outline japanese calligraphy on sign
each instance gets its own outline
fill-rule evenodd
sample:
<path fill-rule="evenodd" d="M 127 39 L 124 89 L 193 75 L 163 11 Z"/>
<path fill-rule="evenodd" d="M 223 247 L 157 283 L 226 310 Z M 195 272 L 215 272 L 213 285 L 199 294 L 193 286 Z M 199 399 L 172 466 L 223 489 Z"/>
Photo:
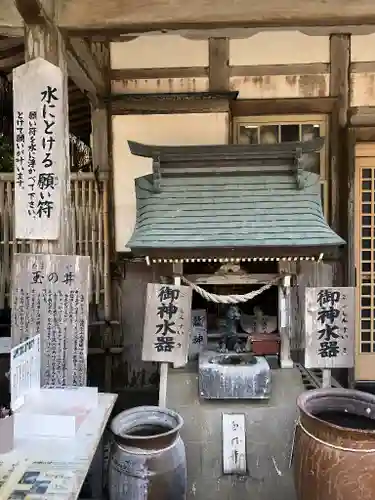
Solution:
<path fill-rule="evenodd" d="M 188 347 L 191 328 L 191 301 L 192 293 L 190 288 L 185 286 L 168 285 L 160 284 L 148 284 L 147 289 L 147 299 L 144 330 L 142 358 L 144 361 L 167 362 L 183 365 L 187 362 Z"/>
<path fill-rule="evenodd" d="M 222 441 L 223 463 L 223 474 L 244 474 L 247 472 L 246 449 L 246 439 L 245 416 L 244 414 L 234 414 L 222 413 Z"/>
<path fill-rule="evenodd" d="M 15 238 L 20 239 L 45 239 L 54 240 L 59 237 L 61 204 L 61 190 L 68 179 L 64 167 L 65 150 L 64 135 L 65 134 L 62 97 L 63 81 L 63 75 L 60 69 L 41 58 L 37 58 L 16 68 L 13 73 L 14 125 L 14 138 L 15 152 L 14 159 L 15 181 Z"/>
<path fill-rule="evenodd" d="M 10 363 L 11 406 L 13 411 L 17 410 L 24 403 L 24 399 L 27 393 L 33 390 L 40 389 L 40 369 L 41 365 L 40 344 L 40 335 L 38 335 L 16 346 L 11 350 Z"/>
<path fill-rule="evenodd" d="M 194 309 L 192 312 L 192 324 L 190 340 L 189 349 L 189 358 L 194 358 L 206 347 L 207 343 L 207 315 L 206 310 L 202 309 L 203 310 Z"/>
<path fill-rule="evenodd" d="M 355 305 L 354 288 L 349 287 L 333 288 L 306 288 L 305 309 L 305 328 L 306 334 L 305 357 L 305 367 L 310 368 L 349 368 L 354 366 Z"/>
<path fill-rule="evenodd" d="M 66 256 L 42 254 L 15 254 L 13 268 L 12 303 L 12 345 L 14 346 L 40 333 L 42 354 L 41 367 L 41 385 L 54 387 L 86 385 L 87 371 L 88 316 L 90 258 L 81 256 Z"/>

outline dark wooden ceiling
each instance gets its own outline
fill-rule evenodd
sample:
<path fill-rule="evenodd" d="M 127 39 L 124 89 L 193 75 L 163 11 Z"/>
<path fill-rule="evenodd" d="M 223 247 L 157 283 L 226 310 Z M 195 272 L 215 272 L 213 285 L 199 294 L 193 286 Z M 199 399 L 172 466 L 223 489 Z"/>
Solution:
<path fill-rule="evenodd" d="M 76 136 L 88 145 L 90 144 L 91 124 L 91 113 L 89 101 L 86 95 L 81 92 L 73 82 L 69 79 L 69 114 L 70 132 Z M 12 70 L 25 62 L 24 53 L 24 42 L 23 38 L 9 37 L 0 36 L 0 77 L 3 82 L 6 78 L 11 84 L 12 78 Z M 4 114 L 7 114 L 8 121 L 11 121 L 12 117 L 11 92 L 10 93 L 9 102 L 2 105 L 3 120 L 5 119 Z"/>

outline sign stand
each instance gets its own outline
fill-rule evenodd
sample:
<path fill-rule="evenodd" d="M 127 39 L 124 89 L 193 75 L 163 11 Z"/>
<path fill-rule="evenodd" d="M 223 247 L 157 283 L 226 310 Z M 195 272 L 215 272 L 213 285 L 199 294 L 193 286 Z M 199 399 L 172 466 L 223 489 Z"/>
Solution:
<path fill-rule="evenodd" d="M 337 368 L 352 368 L 354 363 L 355 303 L 355 289 L 351 287 L 307 287 L 305 294 L 305 368 L 310 369 L 322 369 L 322 388 L 328 388 L 332 386 L 331 370 Z"/>
<path fill-rule="evenodd" d="M 159 405 L 162 409 L 166 407 L 167 387 L 167 383 L 168 373 L 169 364 L 167 363 L 161 363 L 160 366 L 160 372 L 159 393 Z"/>
<path fill-rule="evenodd" d="M 331 370 L 329 369 L 323 369 L 322 388 L 330 388 L 332 384 L 331 381 Z"/>
<path fill-rule="evenodd" d="M 168 365 L 171 364 L 175 367 L 182 367 L 186 365 L 188 358 L 188 353 L 191 330 L 191 311 L 192 291 L 190 287 L 181 285 L 181 273 L 178 273 L 174 264 L 174 284 L 168 284 L 148 283 L 147 288 L 147 296 L 142 351 L 142 361 L 159 363 L 160 369 L 159 396 L 159 406 L 166 407 Z"/>
<path fill-rule="evenodd" d="M 166 406 L 167 392 L 167 383 L 168 375 L 169 363 L 165 363 L 163 361 L 160 365 L 160 369 L 159 392 L 159 406 L 163 408 L 167 407 Z M 179 286 L 181 285 L 181 277 L 179 276 L 175 276 L 174 279 L 174 285 Z"/>
<path fill-rule="evenodd" d="M 85 386 L 87 381 L 88 321 L 90 273 L 90 256 L 70 256 L 47 254 L 15 254 L 12 272 L 12 345 L 17 345 L 30 337 L 41 334 L 41 385 L 51 387 L 76 386 Z"/>

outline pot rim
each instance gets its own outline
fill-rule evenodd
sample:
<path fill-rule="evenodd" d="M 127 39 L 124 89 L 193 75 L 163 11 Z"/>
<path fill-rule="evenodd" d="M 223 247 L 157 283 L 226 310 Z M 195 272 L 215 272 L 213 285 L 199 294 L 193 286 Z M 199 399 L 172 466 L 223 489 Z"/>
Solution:
<path fill-rule="evenodd" d="M 148 441 L 151 439 L 161 439 L 178 433 L 182 427 L 184 423 L 183 419 L 180 414 L 170 409 L 157 406 L 140 406 L 119 413 L 112 421 L 110 427 L 112 433 L 122 439 L 137 442 Z M 128 433 L 130 430 L 139 425 L 147 425 L 147 415 L 151 415 L 160 414 L 160 416 L 166 416 L 175 421 L 176 425 L 166 432 L 147 436 L 139 436 Z M 120 425 L 120 421 L 126 430 L 127 431 L 120 434 L 113 428 Z M 138 414 L 139 422 L 135 423 L 134 419 L 137 418 Z M 127 418 L 129 421 L 128 427 L 126 427 L 126 422 Z"/>
<path fill-rule="evenodd" d="M 353 427 L 344 427 L 328 422 L 325 420 L 321 419 L 312 413 L 307 408 L 308 403 L 314 400 L 321 400 L 327 398 L 339 397 L 342 399 L 348 398 L 348 402 L 355 400 L 360 401 L 365 404 L 370 404 L 375 406 L 375 395 L 353 389 L 337 388 L 320 388 L 304 392 L 297 397 L 297 405 L 300 411 L 306 414 L 311 420 L 322 423 L 333 429 L 349 431 L 358 433 L 361 435 L 368 435 L 375 436 L 375 430 L 364 429 L 360 429 Z M 375 423 L 375 417 L 374 420 L 374 425 Z"/>

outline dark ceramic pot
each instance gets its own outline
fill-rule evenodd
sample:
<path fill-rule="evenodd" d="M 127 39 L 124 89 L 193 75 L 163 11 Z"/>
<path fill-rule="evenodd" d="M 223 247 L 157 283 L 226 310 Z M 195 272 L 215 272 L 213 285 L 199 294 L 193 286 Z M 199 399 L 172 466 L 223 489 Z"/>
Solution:
<path fill-rule="evenodd" d="M 179 434 L 183 424 L 183 420 L 181 416 L 172 410 L 150 406 L 143 406 L 124 411 L 114 418 L 111 425 L 113 437 L 109 467 L 109 474 L 108 487 L 110 500 L 185 500 L 186 496 L 187 481 L 186 458 L 184 444 Z"/>

